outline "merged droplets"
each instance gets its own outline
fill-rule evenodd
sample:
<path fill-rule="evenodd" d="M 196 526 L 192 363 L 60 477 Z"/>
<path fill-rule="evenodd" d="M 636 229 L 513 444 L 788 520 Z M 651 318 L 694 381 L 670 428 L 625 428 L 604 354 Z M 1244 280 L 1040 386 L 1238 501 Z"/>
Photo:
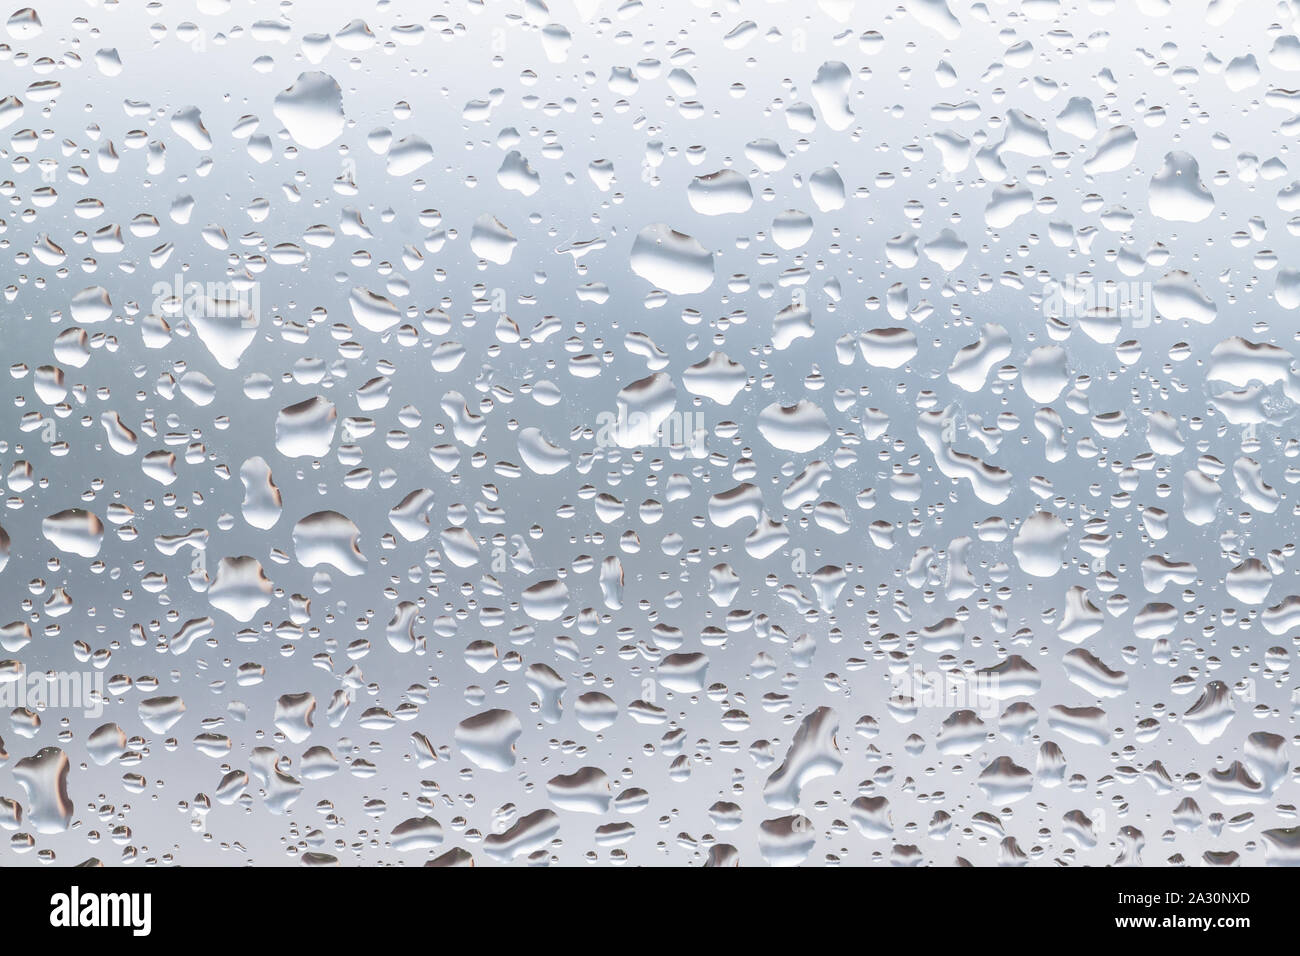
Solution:
<path fill-rule="evenodd" d="M 758 417 L 758 430 L 765 440 L 777 449 L 797 453 L 806 453 L 818 448 L 829 438 L 831 431 L 825 412 L 817 405 L 805 398 L 792 405 L 785 406 L 777 402 L 766 407 Z"/>
<path fill-rule="evenodd" d="M 1045 578 L 1055 576 L 1061 569 L 1068 538 L 1068 529 L 1062 520 L 1050 512 L 1038 511 L 1026 518 L 1022 523 L 1016 535 L 1013 548 L 1016 559 L 1023 570 L 1034 577 Z"/>
<path fill-rule="evenodd" d="M 221 558 L 217 565 L 216 572 L 207 589 L 208 600 L 213 607 L 242 622 L 250 621 L 271 602 L 272 585 L 259 561 L 250 555 Z"/>
<path fill-rule="evenodd" d="M 628 262 L 633 272 L 656 287 L 674 295 L 687 295 L 703 292 L 712 285 L 714 278 L 714 255 L 697 240 L 662 223 L 656 223 L 639 230 L 633 243 Z"/>
<path fill-rule="evenodd" d="M 280 454 L 290 458 L 305 457 L 322 457 L 328 454 L 333 442 L 338 416 L 335 404 L 319 395 L 283 408 L 278 414 L 275 421 L 275 445 Z"/>
<path fill-rule="evenodd" d="M 714 216 L 746 213 L 753 204 L 752 189 L 745 177 L 735 170 L 724 169 L 693 179 L 687 189 L 687 196 L 693 210 L 701 215 Z"/>
<path fill-rule="evenodd" d="M 23 788 L 27 797 L 27 815 L 32 826 L 40 833 L 59 833 L 66 829 L 73 818 L 74 810 L 68 788 L 71 765 L 67 754 L 59 747 L 45 747 L 35 754 L 17 761 L 13 769 L 14 777 Z"/>
<path fill-rule="evenodd" d="M 310 149 L 320 149 L 335 141 L 343 132 L 346 121 L 342 98 L 342 91 L 337 81 L 329 74 L 319 71 L 300 73 L 294 84 L 276 95 L 273 108 L 274 115 L 285 127 L 296 142 Z"/>
<path fill-rule="evenodd" d="M 470 238 L 470 247 L 475 254 L 492 263 L 499 265 L 504 265 L 510 262 L 519 241 L 505 224 L 491 214 L 483 214 L 474 223 Z"/>
<path fill-rule="evenodd" d="M 569 590 L 563 581 L 551 580 L 540 581 L 526 588 L 522 595 L 523 610 L 531 618 L 540 622 L 553 621 L 561 617 L 568 607 L 570 596 Z"/>
<path fill-rule="evenodd" d="M 283 507 L 282 495 L 275 483 L 270 467 L 264 458 L 254 455 L 241 465 L 239 476 L 244 488 L 244 497 L 241 508 L 244 519 L 254 527 L 264 530 L 274 527 L 279 520 Z"/>
<path fill-rule="evenodd" d="M 1215 205 L 1214 198 L 1201 180 L 1198 162 L 1191 154 L 1181 151 L 1172 151 L 1165 156 L 1163 168 L 1151 179 L 1149 201 L 1151 213 L 1161 219 L 1177 222 L 1200 222 L 1210 215 Z"/>
<path fill-rule="evenodd" d="M 521 431 L 518 442 L 519 453 L 525 465 L 533 472 L 540 475 L 556 475 L 570 465 L 570 455 L 565 449 L 548 441 L 539 428 L 530 427 Z"/>
<path fill-rule="evenodd" d="M 455 728 L 454 739 L 461 753 L 478 767 L 493 771 L 505 771 L 514 766 L 516 760 L 515 743 L 523 729 L 518 717 L 511 711 L 498 708 L 482 712 L 460 722 Z"/>
<path fill-rule="evenodd" d="M 360 530 L 350 518 L 336 511 L 319 511 L 304 517 L 294 524 L 292 536 L 296 557 L 304 567 L 313 568 L 322 564 L 328 565 L 350 576 L 361 575 L 366 569 L 366 560 L 360 549 Z"/>
<path fill-rule="evenodd" d="M 72 508 L 46 517 L 42 523 L 42 535 L 58 550 L 84 558 L 93 558 L 99 554 L 104 538 L 104 523 L 95 513 L 79 508 Z"/>

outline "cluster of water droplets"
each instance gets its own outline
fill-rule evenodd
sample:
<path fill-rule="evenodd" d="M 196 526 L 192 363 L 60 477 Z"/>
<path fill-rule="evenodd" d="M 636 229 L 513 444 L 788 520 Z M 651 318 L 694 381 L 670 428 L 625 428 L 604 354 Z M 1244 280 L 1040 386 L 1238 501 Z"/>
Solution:
<path fill-rule="evenodd" d="M 96 1 L 16 10 L 0 36 L 0 314 L 10 375 L 0 387 L 0 817 L 6 862 L 537 864 L 1215 864 L 1299 862 L 1292 651 L 1300 637 L 1296 523 L 1300 203 L 1300 4 L 1222 0 L 907 0 L 894 4 L 613 0 L 333 4 L 168 0 L 140 6 Z"/>

